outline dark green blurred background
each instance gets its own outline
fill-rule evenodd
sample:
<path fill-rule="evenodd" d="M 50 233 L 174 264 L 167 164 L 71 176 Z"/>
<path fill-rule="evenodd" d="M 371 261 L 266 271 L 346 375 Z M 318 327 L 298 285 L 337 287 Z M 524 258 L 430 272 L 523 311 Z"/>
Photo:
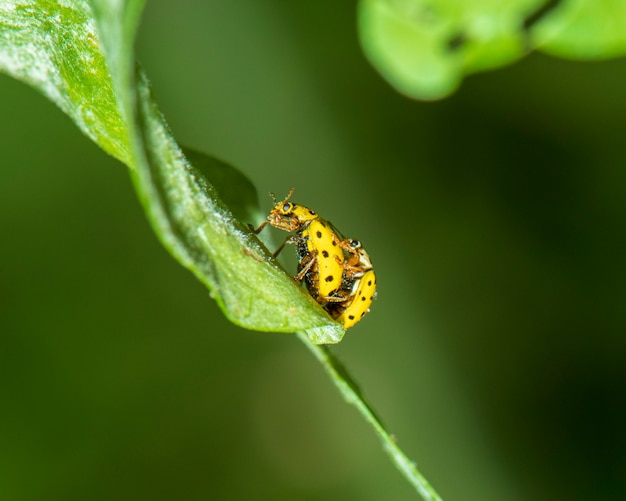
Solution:
<path fill-rule="evenodd" d="M 624 165 L 626 118 L 626 60 L 584 65 L 536 55 L 510 68 L 470 78 L 450 100 L 428 104 L 413 102 L 395 93 L 365 61 L 357 43 L 354 2 L 151 1 L 147 5 L 137 49 L 164 112 L 181 143 L 215 155 L 239 167 L 256 183 L 263 206 L 270 209 L 269 190 L 282 195 L 295 185 L 297 200 L 314 208 L 348 234 L 366 242 L 379 276 L 379 296 L 370 315 L 336 349 L 402 446 L 446 500 L 621 500 L 626 498 L 626 172 Z M 293 336 L 244 331 L 227 323 L 200 283 L 168 256 L 151 232 L 133 192 L 126 168 L 99 150 L 57 108 L 26 86 L 0 75 L 0 232 L 0 498 L 10 500 L 208 499 L 241 500 L 404 500 L 418 497 L 385 457 L 376 438 L 353 408 L 344 403 L 319 366 Z"/>

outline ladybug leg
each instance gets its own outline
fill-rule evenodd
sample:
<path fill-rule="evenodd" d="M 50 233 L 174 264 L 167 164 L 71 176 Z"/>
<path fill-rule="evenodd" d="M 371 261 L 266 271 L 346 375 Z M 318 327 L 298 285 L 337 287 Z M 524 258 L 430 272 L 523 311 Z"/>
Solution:
<path fill-rule="evenodd" d="M 265 220 L 258 228 L 255 229 L 253 225 L 249 223 L 248 226 L 249 229 L 255 234 L 259 234 L 264 228 L 268 223 L 269 221 Z"/>
<path fill-rule="evenodd" d="M 345 302 L 347 298 L 346 297 L 326 296 L 328 297 L 320 298 L 326 303 L 340 303 Z"/>
<path fill-rule="evenodd" d="M 333 236 L 340 248 L 346 252 L 348 256 L 345 262 L 350 267 L 355 267 L 359 264 L 360 258 L 359 251 L 352 245 L 350 240 L 346 239 L 341 241 L 340 242 L 334 234 Z"/>
<path fill-rule="evenodd" d="M 353 280 L 361 277 L 365 274 L 367 270 L 365 270 L 355 264 L 353 266 L 348 262 L 344 270 L 344 277 L 347 279 Z"/>
<path fill-rule="evenodd" d="M 285 246 L 287 242 L 287 240 L 285 240 L 274 252 L 272 255 L 272 258 L 276 258 L 281 251 L 282 251 Z"/>
<path fill-rule="evenodd" d="M 314 265 L 317 261 L 317 254 L 308 254 L 305 259 L 302 260 L 301 263 L 303 266 L 297 275 L 294 276 L 294 280 L 299 282 L 303 280 L 306 274 Z"/>
<path fill-rule="evenodd" d="M 326 303 L 340 303 L 344 302 L 349 299 L 350 295 L 349 291 L 343 290 L 335 291 L 332 296 L 328 296 L 321 298 L 319 298 L 321 303 L 323 301 Z"/>
<path fill-rule="evenodd" d="M 276 258 L 278 255 L 283 249 L 287 244 L 294 244 L 298 242 L 297 236 L 293 235 L 285 239 L 285 241 L 276 249 L 272 255 L 272 258 Z"/>

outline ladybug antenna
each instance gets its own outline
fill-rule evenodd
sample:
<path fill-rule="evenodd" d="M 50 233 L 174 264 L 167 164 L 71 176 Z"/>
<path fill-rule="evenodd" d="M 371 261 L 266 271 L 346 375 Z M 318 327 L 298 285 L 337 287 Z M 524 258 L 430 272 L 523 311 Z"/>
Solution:
<path fill-rule="evenodd" d="M 286 202 L 290 199 L 292 195 L 295 190 L 296 189 L 292 187 L 289 192 L 287 196 L 281 203 L 281 204 Z M 270 196 L 274 199 L 273 200 L 275 207 L 278 203 L 276 197 L 274 193 L 270 192 Z"/>
<path fill-rule="evenodd" d="M 289 192 L 287 196 L 281 203 L 282 204 L 286 203 L 289 200 L 293 194 L 295 190 L 296 189 L 292 187 Z"/>

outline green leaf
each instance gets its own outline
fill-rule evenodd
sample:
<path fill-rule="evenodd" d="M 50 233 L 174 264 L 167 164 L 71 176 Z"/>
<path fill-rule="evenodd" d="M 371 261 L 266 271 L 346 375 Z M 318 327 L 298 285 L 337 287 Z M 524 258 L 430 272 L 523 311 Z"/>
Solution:
<path fill-rule="evenodd" d="M 626 3 L 622 0 L 509 0 L 505 2 L 497 0 L 361 0 L 359 6 L 359 34 L 365 54 L 381 74 L 400 92 L 414 98 L 428 100 L 441 98 L 453 93 L 466 75 L 513 63 L 537 47 L 552 54 L 570 58 L 597 59 L 623 55 L 626 51 Z"/>
<path fill-rule="evenodd" d="M 210 181 L 218 193 L 220 198 L 238 220 L 250 222 L 256 227 L 265 219 L 266 214 L 259 209 L 259 202 L 256 190 L 251 181 L 242 173 L 234 167 L 220 160 L 190 148 L 183 148 L 184 155 L 192 166 L 193 175 Z"/>
<path fill-rule="evenodd" d="M 419 99 L 438 99 L 451 93 L 459 84 L 465 74 L 497 67 L 513 62 L 524 55 L 526 44 L 525 34 L 521 29 L 524 20 L 541 4 L 541 0 L 510 0 L 503 2 L 491 0 L 361 0 L 359 7 L 359 32 L 364 51 L 372 63 L 398 91 Z"/>
<path fill-rule="evenodd" d="M 626 2 L 622 0 L 570 0 L 561 4 L 536 27 L 532 34 L 536 44 L 541 50 L 556 56 L 575 59 L 602 59 L 620 56 L 626 54 Z"/>
<path fill-rule="evenodd" d="M 53 101 L 74 120 L 83 132 L 109 153 L 128 165 L 137 191 L 157 235 L 168 250 L 206 285 L 229 319 L 240 326 L 261 331 L 292 332 L 304 329 L 314 343 L 333 343 L 341 340 L 344 331 L 270 256 L 268 251 L 245 224 L 258 222 L 260 215 L 253 187 L 240 173 L 225 164 L 195 152 L 188 152 L 188 158 L 172 136 L 152 97 L 147 77 L 136 65 L 133 58 L 134 39 L 144 0 L 80 0 L 50 1 L 4 0 L 0 7 L 0 70 L 22 80 L 37 89 Z M 219 181 L 219 191 L 214 188 L 209 179 Z M 223 201 L 232 203 L 232 211 Z M 244 220 L 236 220 L 233 211 Z"/>
<path fill-rule="evenodd" d="M 132 164 L 127 125 L 120 113 L 105 59 L 101 49 L 94 20 L 85 2 L 42 0 L 32 1 L 4 0 L 0 4 L 0 70 L 32 86 L 58 105 L 65 113 L 69 115 L 83 132 L 110 154 L 127 164 Z"/>

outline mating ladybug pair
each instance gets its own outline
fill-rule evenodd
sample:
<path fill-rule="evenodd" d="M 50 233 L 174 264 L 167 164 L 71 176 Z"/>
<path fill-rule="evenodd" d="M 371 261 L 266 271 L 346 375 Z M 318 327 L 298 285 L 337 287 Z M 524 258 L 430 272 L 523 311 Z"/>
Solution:
<path fill-rule="evenodd" d="M 286 231 L 294 232 L 274 253 L 275 258 L 287 243 L 296 245 L 298 257 L 298 272 L 294 279 L 304 283 L 311 296 L 324 307 L 331 317 L 348 328 L 356 324 L 369 310 L 376 292 L 376 280 L 370 258 L 358 240 L 340 238 L 336 229 L 327 221 L 319 217 L 315 211 L 289 201 L 294 191 L 293 188 L 282 202 L 277 202 L 273 194 L 274 206 L 265 222 L 256 229 L 254 233 L 259 233 L 267 224 Z"/>

